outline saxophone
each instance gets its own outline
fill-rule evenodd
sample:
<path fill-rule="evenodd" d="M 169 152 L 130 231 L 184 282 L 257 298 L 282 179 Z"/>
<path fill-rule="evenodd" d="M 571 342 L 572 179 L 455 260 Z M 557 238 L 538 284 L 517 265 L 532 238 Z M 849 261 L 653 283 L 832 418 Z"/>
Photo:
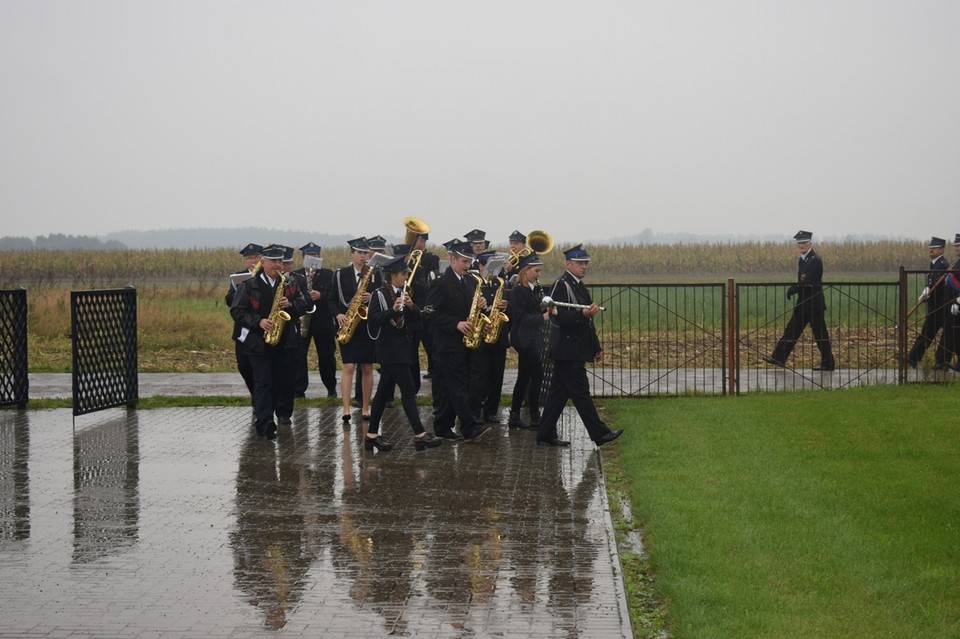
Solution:
<path fill-rule="evenodd" d="M 309 294 L 312 289 L 315 268 L 308 268 L 305 273 L 307 288 L 305 292 L 308 299 L 313 305 L 312 309 L 303 314 L 300 319 L 300 324 L 301 336 L 304 337 L 308 336 L 310 322 L 312 315 L 316 310 L 316 303 L 310 298 Z"/>
<path fill-rule="evenodd" d="M 291 319 L 290 314 L 279 307 L 280 299 L 283 297 L 286 283 L 286 279 L 283 273 L 279 273 L 279 282 L 274 296 L 273 303 L 270 314 L 268 318 L 273 324 L 273 329 L 264 333 L 264 340 L 267 345 L 276 346 L 280 341 L 286 322 Z"/>
<path fill-rule="evenodd" d="M 367 319 L 368 311 L 367 307 L 362 304 L 362 295 L 366 292 L 373 270 L 369 265 L 364 265 L 361 273 L 361 277 L 357 285 L 357 290 L 353 297 L 345 314 L 347 320 L 345 324 L 339 328 L 336 337 L 337 342 L 341 344 L 345 344 L 350 342 L 360 322 Z"/>
<path fill-rule="evenodd" d="M 464 335 L 463 341 L 468 349 L 476 349 L 483 340 L 485 330 L 490 323 L 490 318 L 481 312 L 479 305 L 479 300 L 482 294 L 482 289 L 483 279 L 478 275 L 468 271 L 468 274 L 472 276 L 477 282 L 472 301 L 471 307 L 466 320 L 472 327 L 471 333 Z"/>
<path fill-rule="evenodd" d="M 509 317 L 499 309 L 503 296 L 505 285 L 504 279 L 500 277 L 495 277 L 499 284 L 494 296 L 490 312 L 490 327 L 484 336 L 484 343 L 489 345 L 496 344 L 499 340 L 503 324 L 509 322 Z"/>

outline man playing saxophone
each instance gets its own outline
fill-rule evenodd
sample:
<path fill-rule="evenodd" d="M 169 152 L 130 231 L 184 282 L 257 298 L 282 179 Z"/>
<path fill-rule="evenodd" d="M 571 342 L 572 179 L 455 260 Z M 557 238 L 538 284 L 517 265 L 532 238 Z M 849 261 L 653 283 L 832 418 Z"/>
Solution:
<path fill-rule="evenodd" d="M 283 289 L 282 260 L 284 256 L 284 247 L 277 245 L 271 245 L 264 248 L 261 255 L 261 267 L 254 276 L 239 285 L 231 306 L 231 315 L 240 328 L 237 341 L 242 344 L 252 367 L 253 381 L 253 400 L 257 434 L 268 439 L 275 439 L 277 429 L 274 412 L 281 393 L 286 351 L 291 342 L 296 349 L 296 338 L 293 325 L 288 321 L 275 345 L 268 344 L 264 335 L 275 330 L 281 311 L 301 313 L 307 311 L 302 294 L 294 301 L 286 297 Z"/>
<path fill-rule="evenodd" d="M 438 393 L 438 403 L 435 407 L 434 431 L 437 436 L 450 439 L 460 438 L 454 431 L 455 422 L 459 418 L 463 438 L 476 440 L 490 428 L 475 418 L 471 409 L 469 393 L 472 351 L 464 344 L 464 338 L 473 334 L 475 326 L 468 320 L 474 301 L 479 310 L 486 309 L 486 301 L 481 295 L 475 296 L 477 289 L 476 277 L 467 275 L 474 257 L 469 243 L 458 238 L 445 244 L 448 250 L 449 268 L 428 287 L 425 312 L 429 315 L 439 373 L 433 377 L 433 383 L 442 385 L 442 391 Z"/>
<path fill-rule="evenodd" d="M 470 401 L 474 416 L 486 423 L 499 423 L 500 402 L 507 354 L 509 329 L 505 330 L 502 318 L 507 316 L 506 312 L 509 297 L 504 280 L 495 273 L 487 272 L 487 264 L 496 251 L 488 250 L 478 255 L 476 261 L 483 281 L 482 292 L 491 320 L 481 343 L 471 354 L 471 376 Z"/>

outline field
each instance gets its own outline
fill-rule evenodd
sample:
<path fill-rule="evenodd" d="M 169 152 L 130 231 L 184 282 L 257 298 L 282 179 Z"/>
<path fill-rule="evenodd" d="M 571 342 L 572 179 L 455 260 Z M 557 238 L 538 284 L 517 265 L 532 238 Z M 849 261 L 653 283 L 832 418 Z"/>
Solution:
<path fill-rule="evenodd" d="M 231 321 L 223 299 L 229 274 L 241 268 L 240 256 L 232 249 L 209 250 L 79 251 L 0 252 L 0 290 L 23 286 L 28 292 L 29 367 L 32 372 L 61 372 L 70 370 L 69 291 L 135 286 L 138 291 L 138 318 L 141 371 L 229 371 L 234 369 Z M 767 282 L 779 283 L 768 295 L 745 296 L 741 302 L 757 306 L 757 317 L 769 315 L 771 305 L 785 307 L 779 284 L 793 279 L 796 255 L 792 243 L 745 243 L 708 245 L 588 246 L 593 257 L 588 282 L 592 284 L 636 284 L 647 287 L 620 299 L 597 292 L 597 300 L 611 308 L 601 319 L 610 335 L 638 326 L 649 336 L 676 328 L 677 314 L 669 308 L 688 308 L 703 320 L 699 327 L 711 331 L 721 319 L 721 286 L 729 276 L 741 283 L 752 282 L 761 291 Z M 925 268 L 927 261 L 923 243 L 906 242 L 850 243 L 817 245 L 827 265 L 827 281 L 868 280 L 881 296 L 882 282 L 896 282 L 899 267 Z M 562 272 L 562 257 L 557 249 L 545 257 L 544 284 Z M 335 267 L 348 263 L 346 248 L 325 250 L 325 265 Z M 846 303 L 843 293 L 828 292 L 828 305 L 836 309 Z M 676 285 L 704 282 L 718 283 L 712 288 Z M 620 311 L 640 308 L 637 317 Z"/>

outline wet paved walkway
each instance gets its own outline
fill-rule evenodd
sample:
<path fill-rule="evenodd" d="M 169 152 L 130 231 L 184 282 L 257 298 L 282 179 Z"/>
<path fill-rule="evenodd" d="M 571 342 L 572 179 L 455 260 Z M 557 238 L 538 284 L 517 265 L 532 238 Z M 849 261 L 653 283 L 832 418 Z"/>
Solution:
<path fill-rule="evenodd" d="M 569 450 L 534 446 L 534 432 L 496 428 L 478 443 L 446 443 L 434 450 L 415 452 L 400 409 L 387 410 L 383 432 L 397 447 L 389 453 L 364 452 L 357 427 L 343 429 L 334 408 L 297 408 L 292 426 L 282 426 L 276 443 L 252 437 L 249 408 L 210 407 L 129 411 L 113 409 L 73 419 L 70 410 L 0 410 L 0 637 L 249 637 L 272 636 L 348 637 L 631 637 L 602 476 L 601 458 L 573 413 L 565 413 L 560 432 L 574 441 Z"/>

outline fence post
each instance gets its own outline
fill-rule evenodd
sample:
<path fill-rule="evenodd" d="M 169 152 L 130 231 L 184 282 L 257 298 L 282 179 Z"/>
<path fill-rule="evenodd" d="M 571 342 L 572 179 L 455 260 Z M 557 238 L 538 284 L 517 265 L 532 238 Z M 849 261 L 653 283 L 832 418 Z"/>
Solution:
<path fill-rule="evenodd" d="M 898 353 L 897 355 L 898 369 L 898 384 L 906 384 L 907 366 L 906 358 L 907 348 L 907 336 L 908 332 L 907 327 L 907 277 L 905 269 L 901 264 L 899 271 L 898 329 L 897 334 Z"/>
<path fill-rule="evenodd" d="M 738 349 L 739 339 L 738 308 L 735 282 L 733 278 L 728 278 L 726 295 L 727 299 L 727 316 L 726 321 L 728 328 L 722 336 L 725 341 L 726 355 L 728 361 L 729 381 L 728 385 L 730 394 L 739 395 L 739 366 Z"/>

